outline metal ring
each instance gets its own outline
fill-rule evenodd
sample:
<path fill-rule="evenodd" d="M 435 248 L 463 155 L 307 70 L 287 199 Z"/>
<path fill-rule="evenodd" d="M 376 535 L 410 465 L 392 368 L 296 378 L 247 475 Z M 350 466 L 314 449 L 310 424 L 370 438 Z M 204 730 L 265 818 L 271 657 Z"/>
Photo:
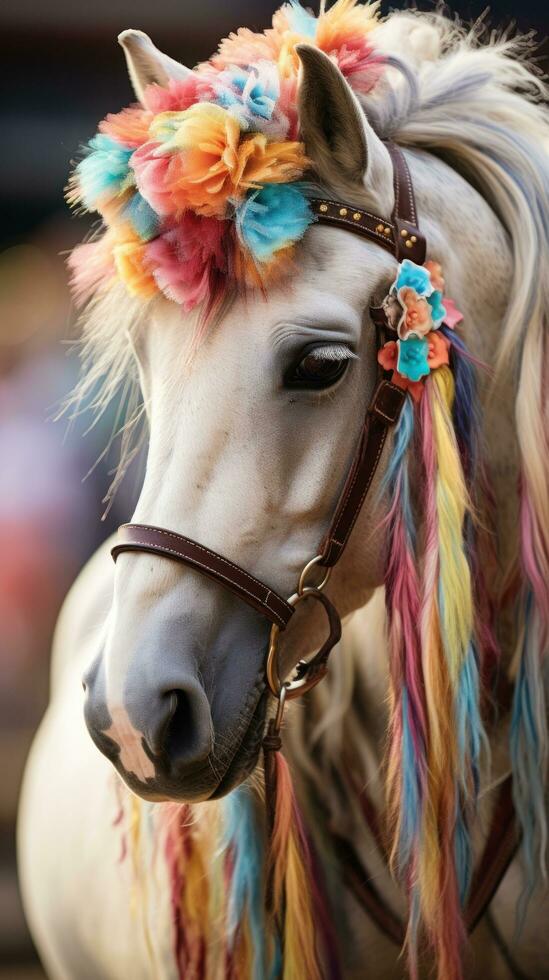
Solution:
<path fill-rule="evenodd" d="M 291 700 L 304 694 L 315 686 L 326 674 L 327 668 L 317 670 L 311 676 L 307 676 L 307 661 L 301 660 L 295 665 L 294 669 L 298 674 L 297 678 L 285 682 L 281 681 L 278 671 L 278 665 L 277 658 L 280 629 L 277 624 L 273 624 L 271 628 L 266 667 L 266 677 L 269 688 L 274 697 L 280 700 L 282 689 L 285 688 L 284 700 Z M 296 606 L 299 602 L 315 595 L 316 589 L 309 588 L 300 594 L 296 593 L 287 600 L 291 606 Z"/>
<path fill-rule="evenodd" d="M 306 586 L 306 578 L 310 570 L 323 560 L 323 555 L 317 555 L 306 564 L 300 575 L 297 590 L 297 595 L 301 597 L 307 588 L 314 588 L 318 591 L 321 591 L 326 585 L 330 577 L 332 570 L 331 566 L 327 568 L 324 577 L 319 584 L 311 586 Z"/>

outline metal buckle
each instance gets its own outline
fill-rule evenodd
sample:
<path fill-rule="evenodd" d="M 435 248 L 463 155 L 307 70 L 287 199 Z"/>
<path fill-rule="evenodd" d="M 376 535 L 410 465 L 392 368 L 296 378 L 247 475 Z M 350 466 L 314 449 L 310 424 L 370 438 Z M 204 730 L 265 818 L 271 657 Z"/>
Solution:
<path fill-rule="evenodd" d="M 273 624 L 270 634 L 266 668 L 266 673 L 268 685 L 273 696 L 279 700 L 279 710 L 283 710 L 280 704 L 281 700 L 291 700 L 304 694 L 315 686 L 327 674 L 327 667 L 325 663 L 315 665 L 313 661 L 301 660 L 296 664 L 292 678 L 286 682 L 281 680 L 278 671 L 278 650 L 280 629 L 278 625 Z M 326 603 L 325 597 L 319 598 L 321 591 L 327 583 L 331 574 L 332 568 L 326 569 L 324 576 L 317 585 L 307 585 L 307 578 L 312 570 L 323 561 L 323 555 L 317 555 L 304 566 L 299 578 L 297 592 L 288 599 L 288 603 L 294 607 L 304 600 L 313 599 Z"/>

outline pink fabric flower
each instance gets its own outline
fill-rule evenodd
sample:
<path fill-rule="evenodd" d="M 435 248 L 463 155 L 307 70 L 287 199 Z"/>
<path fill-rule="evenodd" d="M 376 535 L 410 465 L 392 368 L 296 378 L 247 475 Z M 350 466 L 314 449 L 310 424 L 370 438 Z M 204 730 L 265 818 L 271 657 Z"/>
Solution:
<path fill-rule="evenodd" d="M 228 222 L 186 212 L 179 223 L 146 246 L 146 263 L 158 286 L 167 298 L 183 305 L 187 313 L 204 300 L 210 303 L 214 301 L 227 273 L 233 245 Z"/>
<path fill-rule="evenodd" d="M 388 341 L 378 352 L 377 357 L 378 363 L 382 366 L 384 370 L 388 370 L 395 369 L 398 357 L 398 352 L 397 343 L 394 341 Z"/>
<path fill-rule="evenodd" d="M 432 284 L 435 290 L 438 290 L 444 294 L 445 282 L 442 272 L 442 268 L 439 262 L 431 260 L 424 263 L 424 267 L 428 270 Z"/>
<path fill-rule="evenodd" d="M 398 357 L 397 341 L 389 341 L 378 351 L 377 360 L 384 370 L 393 370 L 391 382 L 409 393 L 416 403 L 420 402 L 424 389 L 423 380 L 413 381 L 401 374 L 396 368 Z M 429 346 L 427 361 L 430 369 L 434 370 L 449 363 L 449 341 L 439 332 L 430 331 L 426 336 Z"/>
<path fill-rule="evenodd" d="M 425 298 L 419 296 L 413 288 L 409 287 L 404 287 L 399 290 L 399 298 L 404 308 L 404 315 L 398 330 L 399 336 L 402 340 L 407 339 L 411 333 L 423 338 L 432 328 L 431 307 Z"/>
<path fill-rule="evenodd" d="M 378 362 L 385 370 L 393 370 L 391 379 L 392 383 L 409 392 L 416 402 L 419 401 L 423 392 L 423 381 L 412 381 L 396 370 L 396 366 L 398 358 L 398 349 L 396 341 L 388 341 L 380 351 L 378 351 L 377 358 Z"/>
<path fill-rule="evenodd" d="M 444 336 L 438 332 L 429 332 L 426 337 L 429 345 L 429 349 L 427 357 L 428 365 L 432 371 L 444 365 L 449 364 L 449 353 L 450 343 Z"/>
<path fill-rule="evenodd" d="M 443 323 L 452 329 L 464 319 L 463 315 L 457 308 L 453 300 L 446 297 L 444 299 L 444 307 L 446 312 Z"/>

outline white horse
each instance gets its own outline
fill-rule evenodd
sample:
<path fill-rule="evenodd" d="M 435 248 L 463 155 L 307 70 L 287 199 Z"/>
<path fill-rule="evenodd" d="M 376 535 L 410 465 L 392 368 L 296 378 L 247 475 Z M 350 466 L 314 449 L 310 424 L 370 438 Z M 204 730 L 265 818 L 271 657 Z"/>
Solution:
<path fill-rule="evenodd" d="M 198 816 L 256 768 L 265 715 L 263 676 L 268 624 L 216 584 L 161 557 L 121 555 L 114 567 L 107 541 L 80 575 L 62 609 L 54 645 L 51 702 L 31 752 L 23 789 L 19 829 L 20 870 L 25 907 L 33 935 L 49 976 L 74 980 L 118 980 L 177 977 L 167 876 L 161 861 L 154 876 L 145 863 L 144 892 L 135 894 L 129 862 L 119 863 L 120 828 L 113 825 L 118 804 L 109 757 L 151 814 L 169 800 L 199 803 Z M 120 290 L 96 307 L 86 326 L 87 350 L 94 360 L 90 384 L 107 371 L 111 383 L 138 376 L 146 407 L 150 443 L 144 482 L 133 520 L 176 529 L 228 556 L 287 596 L 325 531 L 354 451 L 376 375 L 374 336 L 366 311 L 394 277 L 394 259 L 375 245 L 340 229 L 317 225 L 306 232 L 290 287 L 230 304 L 189 363 L 186 354 L 192 339 L 177 306 L 159 298 L 144 308 Z M 483 399 L 483 427 L 498 513 L 498 544 L 502 568 L 511 562 L 517 545 L 517 434 L 522 454 L 535 461 L 540 454 L 539 374 L 542 323 L 549 300 L 538 273 L 548 255 L 538 218 L 549 218 L 546 157 L 541 144 L 548 122 L 535 96 L 543 85 L 518 58 L 520 47 L 504 41 L 482 46 L 439 16 L 394 14 L 377 31 L 377 44 L 393 59 L 386 83 L 358 105 L 342 76 L 313 48 L 302 50 L 300 119 L 320 183 L 334 195 L 377 214 L 390 215 L 395 201 L 385 137 L 403 146 L 415 187 L 421 227 L 464 314 L 464 335 L 472 353 L 489 364 L 510 363 L 524 344 L 522 372 L 509 372 L 497 393 Z M 386 728 L 387 663 L 384 641 L 383 574 L 383 499 L 371 493 L 327 592 L 347 621 L 327 679 L 287 720 L 287 748 L 304 795 L 315 790 L 338 833 L 352 842 L 388 907 L 400 916 L 406 907 L 355 804 L 344 801 L 332 775 L 345 753 L 381 810 L 383 797 L 381 770 Z M 522 865 L 515 859 L 473 937 L 464 963 L 467 978 L 547 977 L 549 970 L 548 895 L 537 893 L 519 937 L 514 939 L 515 907 L 523 885 Z M 349 890 L 337 896 L 347 922 L 344 975 L 349 978 L 402 976 L 399 949 L 380 931 Z M 286 390 L 279 379 L 307 344 L 323 348 L 324 366 L 335 363 L 344 373 L 335 386 L 316 392 Z M 136 32 L 125 32 L 122 39 L 138 99 L 146 83 L 183 71 Z M 506 716 L 491 735 L 492 769 L 482 777 L 479 843 L 481 847 L 497 786 L 509 771 Z M 288 667 L 315 648 L 323 626 L 309 609 L 283 634 Z M 142 740 L 168 761 L 159 775 Z M 514 642 L 505 628 L 504 671 L 509 670 Z M 132 795 L 116 776 L 126 813 Z M 390 456 L 386 448 L 377 482 Z"/>

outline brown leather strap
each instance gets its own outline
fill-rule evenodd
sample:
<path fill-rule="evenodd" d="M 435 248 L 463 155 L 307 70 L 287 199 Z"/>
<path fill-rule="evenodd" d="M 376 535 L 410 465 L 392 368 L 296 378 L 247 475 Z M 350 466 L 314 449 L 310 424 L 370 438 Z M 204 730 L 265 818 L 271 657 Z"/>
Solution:
<path fill-rule="evenodd" d="M 473 931 L 482 918 L 496 893 L 507 870 L 518 849 L 520 838 L 512 797 L 512 776 L 509 775 L 501 785 L 492 816 L 490 827 L 483 852 L 473 877 L 470 895 L 464 915 L 466 926 L 469 932 Z"/>
<path fill-rule="evenodd" d="M 406 397 L 406 391 L 386 380 L 380 380 L 369 407 L 358 448 L 329 528 L 321 544 L 322 566 L 332 566 L 339 560 L 358 517 L 376 471 L 382 453 L 389 427 L 398 420 Z"/>
<path fill-rule="evenodd" d="M 341 227 L 360 235 L 391 252 L 400 263 L 406 257 L 418 264 L 423 264 L 426 256 L 426 241 L 418 226 L 415 200 L 410 172 L 403 154 L 396 144 L 386 143 L 393 165 L 393 178 L 395 197 L 395 204 L 391 221 L 360 208 L 340 201 L 335 201 L 328 197 L 310 199 L 310 205 L 318 221 Z"/>
<path fill-rule="evenodd" d="M 406 934 L 406 929 L 402 921 L 391 909 L 375 885 L 373 877 L 363 863 L 356 850 L 348 840 L 333 834 L 332 839 L 336 854 L 343 867 L 343 874 L 345 882 L 359 903 L 382 932 L 400 948 L 404 945 Z"/>
<path fill-rule="evenodd" d="M 161 555 L 190 566 L 223 585 L 275 624 L 281 629 L 285 628 L 294 612 L 293 607 L 274 591 L 235 563 L 187 537 L 165 529 L 147 525 L 135 524 L 126 524 L 119 527 L 118 540 L 110 552 L 115 562 L 120 553 L 129 551 L 148 552 Z"/>
<path fill-rule="evenodd" d="M 508 868 L 518 849 L 520 838 L 516 823 L 512 797 L 512 777 L 508 776 L 501 785 L 492 815 L 484 849 L 474 873 L 469 896 L 463 915 L 467 931 L 471 934 L 484 916 L 502 881 Z M 406 927 L 399 917 L 394 913 L 373 883 L 372 876 L 348 841 L 332 832 L 332 839 L 335 850 L 343 865 L 346 883 L 364 909 L 384 934 L 402 948 L 405 939 Z M 379 834 L 379 818 L 374 808 L 374 815 L 362 805 L 366 821 L 382 854 L 385 854 Z M 368 797 L 368 808 L 374 807 Z"/>
<path fill-rule="evenodd" d="M 408 166 L 402 151 L 395 143 L 387 142 L 386 147 L 391 157 L 393 165 L 393 178 L 395 198 L 393 217 L 396 233 L 396 258 L 400 263 L 404 258 L 408 258 L 420 265 L 425 262 L 426 254 L 426 241 L 418 226 L 415 198 L 412 181 Z"/>

